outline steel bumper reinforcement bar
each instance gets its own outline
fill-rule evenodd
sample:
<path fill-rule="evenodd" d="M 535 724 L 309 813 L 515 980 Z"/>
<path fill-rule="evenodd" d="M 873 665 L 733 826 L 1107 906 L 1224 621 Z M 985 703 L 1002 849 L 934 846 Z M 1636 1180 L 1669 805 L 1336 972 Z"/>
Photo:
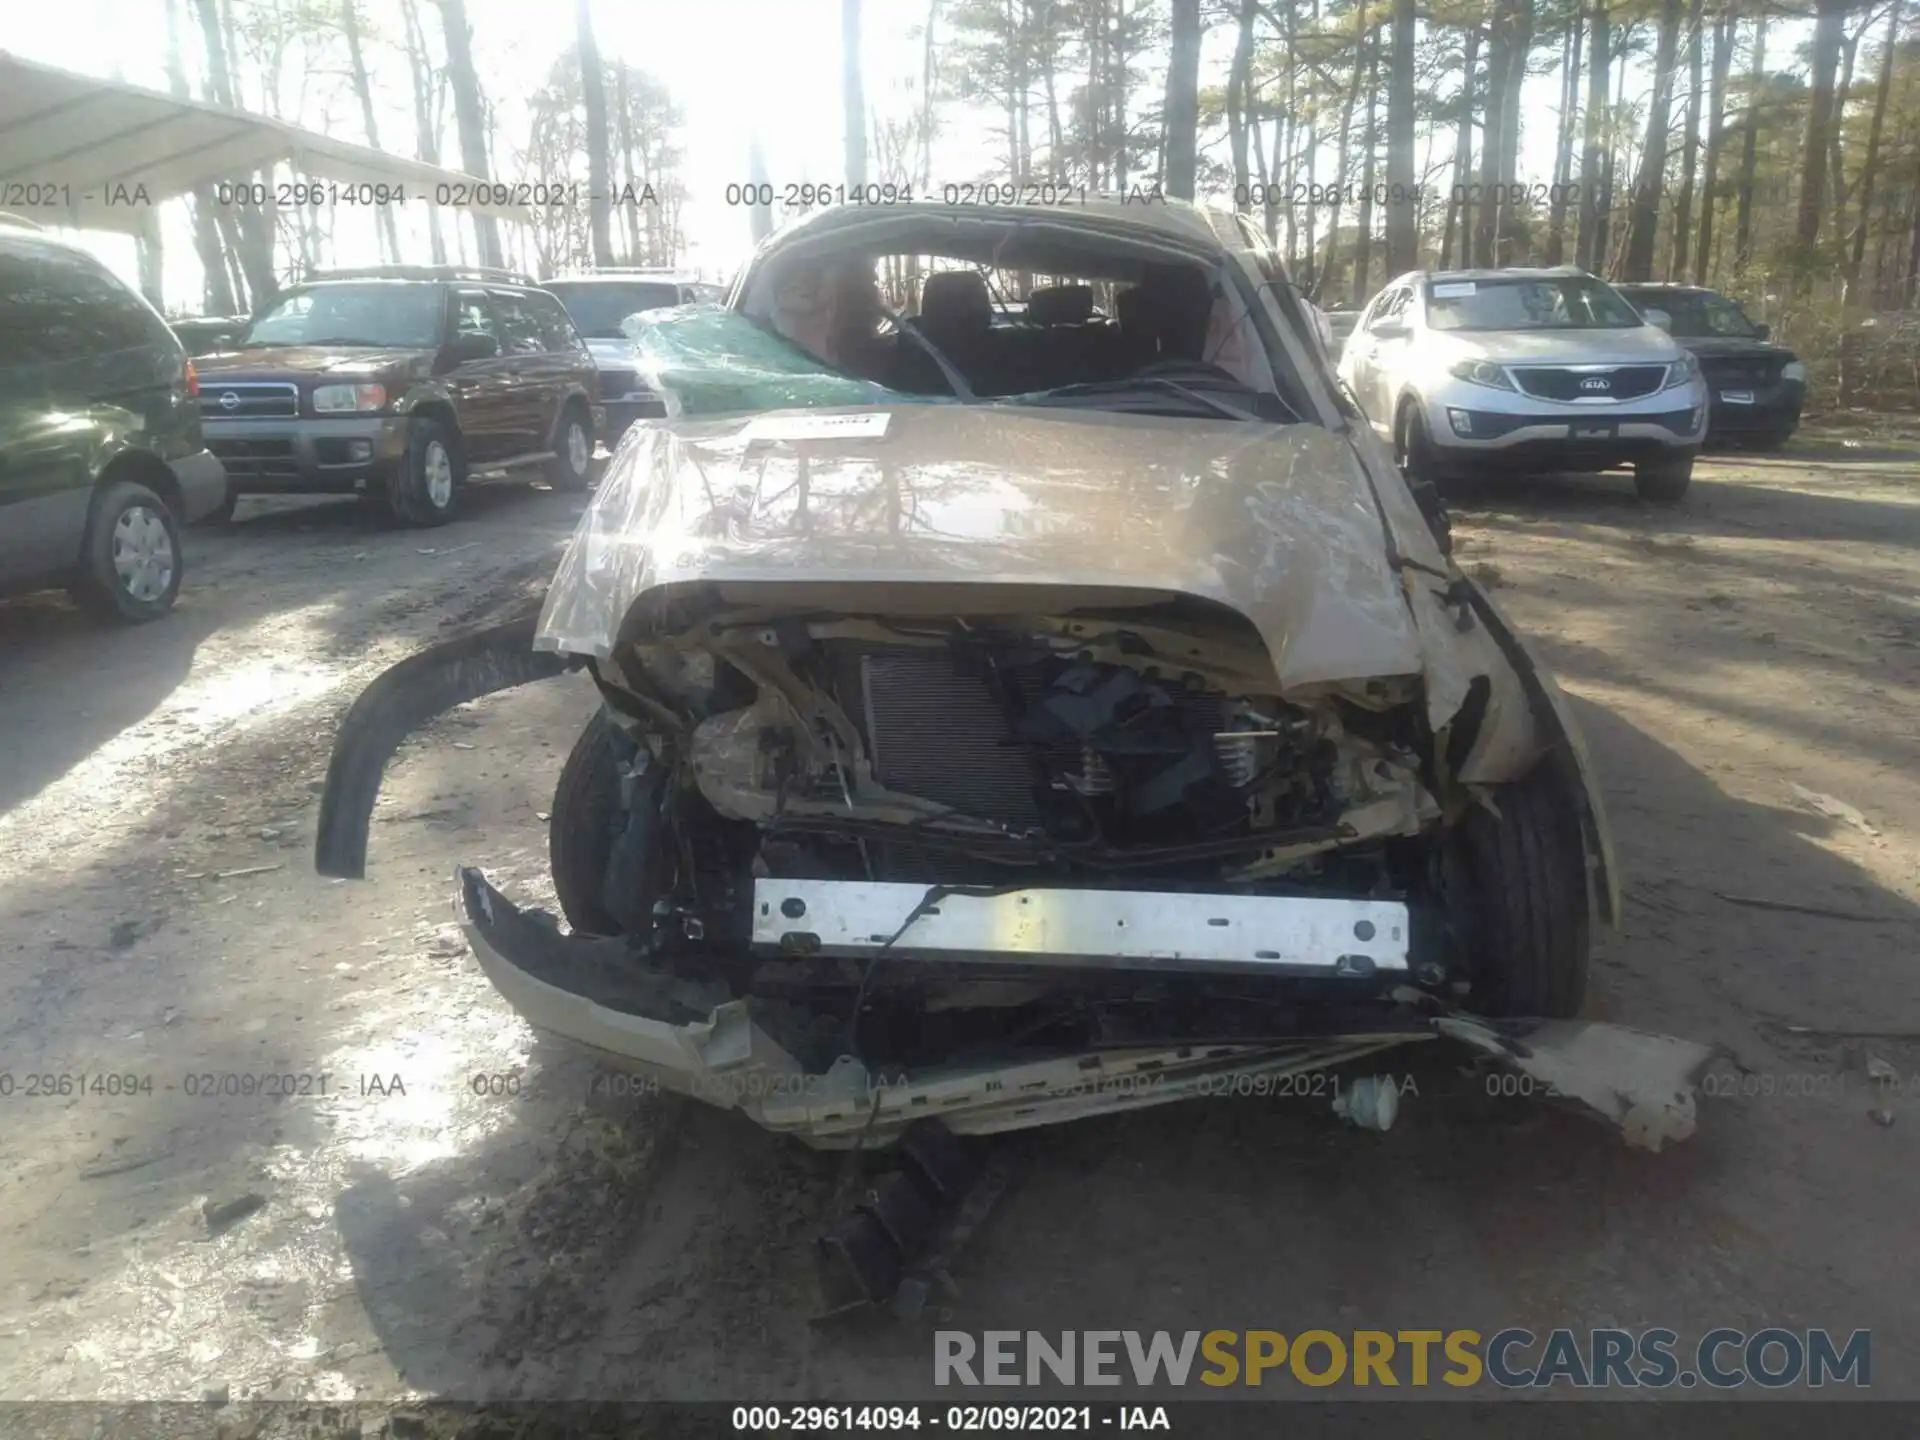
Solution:
<path fill-rule="evenodd" d="M 754 945 L 792 953 L 861 958 L 875 955 L 1078 968 L 1259 973 L 1278 975 L 1359 977 L 1408 970 L 1409 916 L 1406 905 L 1385 901 L 1038 887 L 985 892 L 921 884 L 761 878 L 754 883 Z"/>

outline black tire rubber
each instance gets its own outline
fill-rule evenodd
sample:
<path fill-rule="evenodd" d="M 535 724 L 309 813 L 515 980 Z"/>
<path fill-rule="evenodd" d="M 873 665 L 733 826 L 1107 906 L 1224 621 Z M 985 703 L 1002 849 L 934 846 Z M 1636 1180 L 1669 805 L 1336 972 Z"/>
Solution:
<path fill-rule="evenodd" d="M 1688 456 L 1679 460 L 1665 459 L 1641 461 L 1635 464 L 1635 488 L 1641 499 L 1655 504 L 1674 504 L 1682 499 L 1690 484 L 1693 466 L 1693 456 Z"/>
<path fill-rule="evenodd" d="M 556 432 L 554 457 L 545 462 L 544 469 L 546 479 L 551 488 L 561 493 L 578 493 L 587 490 L 591 478 L 594 438 L 590 417 L 578 403 L 574 401 L 563 411 Z M 585 432 L 587 460 L 584 467 L 575 472 L 568 455 L 568 431 L 576 425 Z"/>
<path fill-rule="evenodd" d="M 1492 796 L 1498 816 L 1480 806 L 1460 826 L 1460 892 L 1453 897 L 1457 931 L 1463 938 L 1472 986 L 1465 1004 L 1474 1012 L 1488 1015 L 1567 1018 L 1577 1015 L 1586 989 L 1590 944 L 1587 875 L 1581 825 L 1560 764 L 1551 756 L 1520 781 L 1497 787 Z"/>
<path fill-rule="evenodd" d="M 618 935 L 622 929 L 606 908 L 604 892 L 619 806 L 619 775 L 606 719 L 597 714 L 581 733 L 563 765 L 551 805 L 549 825 L 549 861 L 560 909 L 574 931 L 585 934 Z"/>
<path fill-rule="evenodd" d="M 416 418 L 410 423 L 406 451 L 388 479 L 388 499 L 394 516 L 405 524 L 424 527 L 441 525 L 452 519 L 458 511 L 465 470 L 459 441 L 447 425 L 433 418 Z M 444 450 L 452 471 L 452 487 L 444 504 L 437 503 L 429 490 L 427 469 L 431 447 L 437 443 Z"/>
<path fill-rule="evenodd" d="M 124 623 L 144 623 L 163 617 L 172 609 L 180 588 L 184 566 L 179 521 L 164 501 L 146 486 L 130 481 L 114 481 L 99 487 L 93 498 L 81 552 L 81 568 L 69 591 L 78 605 L 97 618 Z M 145 601 L 129 593 L 114 564 L 114 531 L 121 517 L 135 507 L 145 508 L 160 520 L 172 549 L 171 576 L 162 594 Z"/>
<path fill-rule="evenodd" d="M 1446 479 L 1435 453 L 1430 431 L 1421 406 L 1414 402 L 1402 405 L 1396 431 L 1396 459 L 1410 484 L 1428 483 L 1439 494 L 1446 494 Z"/>

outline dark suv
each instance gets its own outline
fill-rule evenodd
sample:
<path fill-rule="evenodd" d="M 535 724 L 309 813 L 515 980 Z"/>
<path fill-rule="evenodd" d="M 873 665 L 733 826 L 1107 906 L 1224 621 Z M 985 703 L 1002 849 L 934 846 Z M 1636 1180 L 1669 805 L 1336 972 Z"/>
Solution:
<path fill-rule="evenodd" d="M 256 315 L 235 350 L 202 359 L 201 413 L 209 444 L 229 476 L 228 513 L 241 495 L 362 493 L 408 523 L 433 526 L 452 518 L 469 472 L 539 466 L 556 490 L 586 488 L 596 434 L 603 421 L 594 360 L 560 303 L 523 277 L 491 269 L 389 266 L 328 273 L 284 291 Z"/>
<path fill-rule="evenodd" d="M 557 296 L 585 338 L 599 368 L 602 399 L 608 414 L 607 444 L 610 449 L 636 420 L 665 417 L 664 403 L 645 385 L 638 368 L 638 355 L 621 326 L 631 314 L 703 301 L 723 304 L 726 292 L 676 272 L 646 269 L 602 268 L 588 273 L 545 280 L 542 287 Z"/>
<path fill-rule="evenodd" d="M 42 233 L 37 225 L 0 214 L 0 593 L 67 585 L 85 607 L 110 618 L 143 622 L 167 613 L 178 594 L 182 573 L 179 526 L 210 513 L 221 503 L 226 483 L 219 464 L 202 443 L 194 367 L 160 315 L 87 252 Z"/>
<path fill-rule="evenodd" d="M 1663 328 L 1699 361 L 1709 392 L 1708 442 L 1739 441 L 1767 450 L 1784 445 L 1799 426 L 1807 383 L 1806 368 L 1791 349 L 1772 342 L 1768 325 L 1753 321 L 1733 300 L 1703 287 L 1665 284 L 1622 284 L 1615 288 L 1642 312 L 1661 311 L 1666 318 Z"/>

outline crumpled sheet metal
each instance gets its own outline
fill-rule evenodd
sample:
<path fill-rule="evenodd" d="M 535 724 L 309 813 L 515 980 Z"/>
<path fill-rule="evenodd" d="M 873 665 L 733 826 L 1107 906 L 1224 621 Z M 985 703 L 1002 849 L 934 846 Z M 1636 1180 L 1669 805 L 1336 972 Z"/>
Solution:
<path fill-rule="evenodd" d="M 1709 1045 L 1598 1022 L 1542 1021 L 1523 1031 L 1465 1016 L 1436 1020 L 1438 1032 L 1485 1053 L 1540 1083 L 1544 1097 L 1570 1100 L 1619 1128 L 1629 1145 L 1657 1152 L 1666 1143 L 1690 1138 L 1696 1127 L 1696 1089 L 1701 1073 L 1717 1052 Z"/>
<path fill-rule="evenodd" d="M 760 439 L 770 429 L 791 433 L 781 414 L 651 425 L 620 448 L 565 554 L 541 615 L 535 647 L 605 658 L 635 602 L 659 587 L 701 582 L 937 587 L 962 612 L 968 587 L 1040 586 L 1191 595 L 1219 602 L 1249 619 L 1272 655 L 1281 687 L 1421 673 L 1420 643 L 1383 537 L 1376 501 L 1358 458 L 1344 438 L 1314 426 L 1280 427 L 1005 406 L 904 406 L 858 412 L 810 411 L 814 424 L 859 413 L 882 434 Z"/>

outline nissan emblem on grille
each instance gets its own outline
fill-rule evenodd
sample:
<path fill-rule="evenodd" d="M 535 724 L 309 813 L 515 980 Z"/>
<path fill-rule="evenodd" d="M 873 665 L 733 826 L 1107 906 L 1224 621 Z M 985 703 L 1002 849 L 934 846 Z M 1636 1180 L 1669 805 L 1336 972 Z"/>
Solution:
<path fill-rule="evenodd" d="M 1582 391 L 1598 391 L 1602 392 L 1610 390 L 1611 382 L 1607 378 L 1595 376 L 1583 379 L 1579 384 Z"/>
<path fill-rule="evenodd" d="M 223 410 L 232 410 L 238 408 L 241 400 L 236 392 L 230 390 L 222 393 L 218 402 Z"/>

